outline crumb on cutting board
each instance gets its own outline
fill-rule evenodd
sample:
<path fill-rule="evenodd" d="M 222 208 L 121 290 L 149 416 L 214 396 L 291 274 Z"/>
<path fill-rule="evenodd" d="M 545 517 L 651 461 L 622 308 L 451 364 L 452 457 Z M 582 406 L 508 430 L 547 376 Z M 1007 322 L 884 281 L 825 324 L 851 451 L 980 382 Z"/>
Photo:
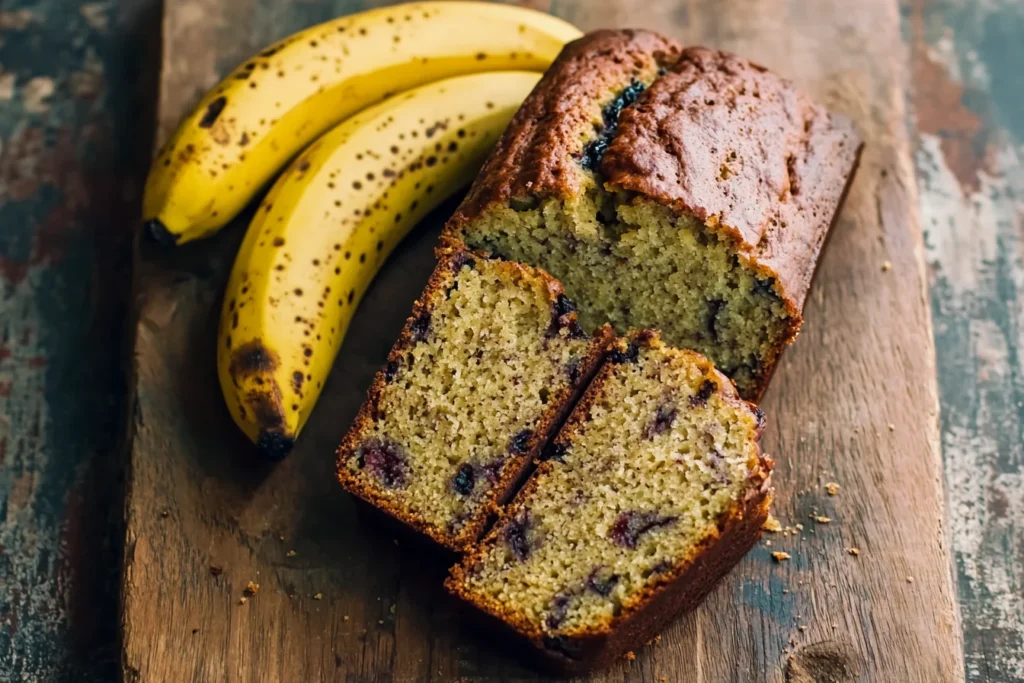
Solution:
<path fill-rule="evenodd" d="M 762 527 L 763 530 L 771 533 L 775 533 L 782 530 L 782 526 L 778 519 L 773 516 L 770 513 Z"/>
<path fill-rule="evenodd" d="M 791 554 L 781 551 L 776 552 L 771 552 L 772 556 L 776 562 L 780 562 L 791 559 Z"/>

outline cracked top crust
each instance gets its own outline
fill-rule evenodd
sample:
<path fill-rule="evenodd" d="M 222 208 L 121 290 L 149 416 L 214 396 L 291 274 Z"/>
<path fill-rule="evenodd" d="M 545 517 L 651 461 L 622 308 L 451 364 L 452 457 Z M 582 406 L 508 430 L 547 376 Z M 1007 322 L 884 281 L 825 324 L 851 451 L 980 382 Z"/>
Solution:
<path fill-rule="evenodd" d="M 817 253 L 834 215 L 861 142 L 849 119 L 831 114 L 783 79 L 756 64 L 727 53 L 696 47 L 684 50 L 678 62 L 664 76 L 655 81 L 636 105 L 622 111 L 618 134 L 605 154 L 600 170 L 610 186 L 639 193 L 730 232 L 757 263 L 772 269 L 789 295 L 799 294 L 798 309 L 812 277 Z"/>
<path fill-rule="evenodd" d="M 681 48 L 676 42 L 652 32 L 640 30 L 601 30 L 589 34 L 567 45 L 514 117 L 452 221 L 454 226 L 472 220 L 491 204 L 533 194 L 546 197 L 569 197 L 583 192 L 586 177 L 580 163 L 583 148 L 587 140 L 594 137 L 602 119 L 601 107 L 635 78 L 648 82 L 678 59 Z"/>
<path fill-rule="evenodd" d="M 456 238 L 466 225 L 492 205 L 527 196 L 568 198 L 582 192 L 588 176 L 579 164 L 584 145 L 600 121 L 601 106 L 635 79 L 652 83 L 634 105 L 622 110 L 617 131 L 602 159 L 598 173 L 608 189 L 632 191 L 679 211 L 693 214 L 710 227 L 734 238 L 739 249 L 761 270 L 777 279 L 789 307 L 801 311 L 820 251 L 857 160 L 862 142 L 849 119 L 828 111 L 766 68 L 731 54 L 699 47 L 683 48 L 670 39 L 646 30 L 597 31 L 569 44 L 521 108 L 448 228 Z"/>

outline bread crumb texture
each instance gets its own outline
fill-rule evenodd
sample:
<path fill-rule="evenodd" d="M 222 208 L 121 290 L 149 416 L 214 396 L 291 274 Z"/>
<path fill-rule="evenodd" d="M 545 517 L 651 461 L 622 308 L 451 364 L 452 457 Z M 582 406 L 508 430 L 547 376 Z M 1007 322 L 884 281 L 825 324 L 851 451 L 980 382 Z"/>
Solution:
<path fill-rule="evenodd" d="M 434 530 L 434 537 L 456 538 L 469 523 L 476 525 L 495 507 L 496 487 L 509 467 L 520 467 L 547 415 L 568 400 L 594 342 L 578 328 L 572 306 L 549 277 L 525 266 L 470 258 L 459 270 L 428 291 L 425 304 L 407 326 L 408 339 L 402 357 L 388 362 L 373 419 L 364 426 L 352 451 L 341 454 L 347 473 L 408 519 L 415 519 Z"/>
<path fill-rule="evenodd" d="M 758 420 L 752 409 L 738 398 L 709 362 L 694 353 L 667 348 L 656 339 L 640 350 L 621 339 L 551 451 L 555 456 L 546 462 L 477 549 L 454 569 L 448 585 L 451 590 L 532 636 L 575 635 L 604 631 L 615 617 L 642 607 L 645 598 L 697 554 L 700 541 L 716 536 L 718 521 L 736 507 L 755 481 L 765 477 L 757 444 Z"/>
<path fill-rule="evenodd" d="M 743 395 L 751 394 L 796 324 L 775 289 L 775 279 L 760 276 L 733 242 L 690 216 L 677 214 L 651 200 L 631 199 L 602 189 L 594 178 L 587 193 L 570 199 L 548 199 L 535 209 L 517 210 L 509 206 L 495 206 L 471 224 L 465 237 L 470 245 L 546 269 L 562 282 L 568 295 L 579 304 L 582 325 L 589 331 L 608 321 L 621 334 L 633 328 L 656 328 L 668 344 L 696 350 L 714 360 L 719 369 L 732 378 Z"/>

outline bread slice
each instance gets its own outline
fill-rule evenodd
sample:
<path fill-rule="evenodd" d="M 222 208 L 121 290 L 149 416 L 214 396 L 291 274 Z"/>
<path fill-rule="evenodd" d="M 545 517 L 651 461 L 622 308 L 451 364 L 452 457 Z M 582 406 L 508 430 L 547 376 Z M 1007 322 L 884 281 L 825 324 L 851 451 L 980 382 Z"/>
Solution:
<path fill-rule="evenodd" d="M 664 346 L 656 333 L 642 332 L 617 341 L 607 360 L 547 453 L 548 457 L 502 514 L 499 522 L 453 571 L 445 584 L 452 593 L 527 640 L 542 657 L 562 670 L 577 671 L 604 664 L 623 653 L 643 645 L 683 610 L 691 609 L 754 543 L 769 512 L 771 460 L 761 454 L 758 444 L 764 414 L 739 398 L 732 384 L 701 355 Z"/>
<path fill-rule="evenodd" d="M 594 338 L 580 330 L 573 304 L 565 297 L 558 282 L 542 271 L 510 262 L 489 261 L 466 252 L 441 249 L 439 263 L 382 370 L 377 375 L 364 405 L 338 450 L 337 475 L 344 488 L 441 545 L 457 551 L 477 539 L 500 504 L 510 496 L 528 465 L 563 419 L 596 368 L 612 335 L 609 328 L 599 329 Z"/>
<path fill-rule="evenodd" d="M 767 69 L 731 54 L 696 47 L 684 49 L 672 40 L 647 31 L 618 30 L 594 32 L 567 46 L 520 109 L 445 232 L 448 238 L 497 255 L 543 268 L 559 279 L 578 306 L 585 330 L 610 322 L 620 334 L 629 329 L 658 328 L 668 344 L 704 353 L 735 382 L 744 398 L 758 400 L 785 346 L 795 338 L 818 258 L 857 163 L 861 142 L 849 119 L 829 112 Z"/>

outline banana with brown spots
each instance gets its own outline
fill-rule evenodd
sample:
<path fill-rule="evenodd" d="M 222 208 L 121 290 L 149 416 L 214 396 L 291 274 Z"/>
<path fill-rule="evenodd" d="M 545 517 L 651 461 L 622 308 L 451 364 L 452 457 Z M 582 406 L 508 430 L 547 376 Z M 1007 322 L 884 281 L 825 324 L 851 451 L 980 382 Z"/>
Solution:
<path fill-rule="evenodd" d="M 244 238 L 226 290 L 218 341 L 218 371 L 223 392 L 233 419 L 266 456 L 277 460 L 288 453 L 316 402 L 361 297 L 391 250 L 428 211 L 471 181 L 521 103 L 539 79 L 540 73 L 507 71 L 455 77 L 394 96 L 344 122 L 312 144 L 279 178 L 258 210 Z"/>
<path fill-rule="evenodd" d="M 213 234 L 237 215 L 289 160 L 329 128 L 362 109 L 393 94 L 453 76 L 488 71 L 518 70 L 544 71 L 566 43 L 582 35 L 573 25 L 537 11 L 489 2 L 421 2 L 376 9 L 315 26 L 284 39 L 247 60 L 205 96 L 159 152 L 146 183 L 143 206 L 143 222 L 150 235 L 160 242 L 178 244 Z"/>

